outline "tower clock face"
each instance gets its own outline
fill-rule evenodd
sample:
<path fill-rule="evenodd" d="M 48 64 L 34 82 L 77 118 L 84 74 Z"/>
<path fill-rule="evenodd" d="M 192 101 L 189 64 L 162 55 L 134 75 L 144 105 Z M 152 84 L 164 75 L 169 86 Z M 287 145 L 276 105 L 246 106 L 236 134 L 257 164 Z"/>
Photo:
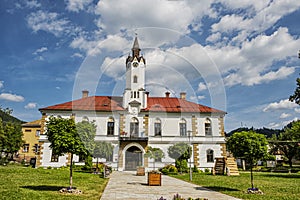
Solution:
<path fill-rule="evenodd" d="M 134 62 L 133 65 L 134 67 L 138 67 L 139 63 L 138 65 L 138 62 Z"/>

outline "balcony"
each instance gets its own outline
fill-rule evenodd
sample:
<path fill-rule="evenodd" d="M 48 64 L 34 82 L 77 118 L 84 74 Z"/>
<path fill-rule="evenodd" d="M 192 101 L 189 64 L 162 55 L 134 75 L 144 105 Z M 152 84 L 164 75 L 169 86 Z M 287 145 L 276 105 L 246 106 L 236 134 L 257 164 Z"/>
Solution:
<path fill-rule="evenodd" d="M 148 137 L 146 135 L 145 137 L 143 133 L 137 134 L 133 134 L 121 133 L 119 136 L 119 141 L 148 141 Z"/>

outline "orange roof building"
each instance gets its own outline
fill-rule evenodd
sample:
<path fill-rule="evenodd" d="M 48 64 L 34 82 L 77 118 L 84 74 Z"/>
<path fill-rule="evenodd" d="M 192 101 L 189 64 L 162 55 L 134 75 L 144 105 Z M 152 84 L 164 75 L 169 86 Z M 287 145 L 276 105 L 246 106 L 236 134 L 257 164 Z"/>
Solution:
<path fill-rule="evenodd" d="M 44 131 L 46 122 L 49 116 L 69 118 L 67 117 L 74 117 L 75 121 L 79 122 L 83 120 L 95 121 L 97 128 L 95 140 L 100 141 L 104 141 L 112 143 L 115 149 L 112 156 L 105 158 L 100 158 L 105 162 L 117 170 L 136 170 L 137 166 L 143 166 L 151 170 L 153 160 L 149 159 L 144 156 L 147 146 L 157 147 L 163 150 L 165 154 L 165 158 L 160 159 L 155 166 L 162 167 L 166 164 L 174 163 L 174 160 L 168 156 L 168 148 L 172 145 L 179 142 L 187 142 L 192 146 L 193 152 L 191 159 L 192 165 L 200 169 L 213 168 L 217 157 L 226 157 L 224 130 L 224 117 L 227 112 L 192 102 L 186 99 L 186 93 L 181 93 L 180 98 L 170 97 L 170 93 L 166 92 L 164 97 L 154 97 L 150 96 L 145 87 L 145 79 L 146 59 L 140 53 L 141 50 L 137 38 L 135 38 L 131 53 L 126 60 L 126 83 L 123 96 L 89 96 L 88 91 L 83 91 L 82 98 L 75 100 L 38 109 L 42 114 L 42 127 L 40 143 L 43 145 L 39 165 L 57 167 L 70 163 L 69 157 L 55 157 L 55 155 L 51 155 L 51 148 Z M 75 157 L 75 161 L 79 162 L 79 157 Z"/>

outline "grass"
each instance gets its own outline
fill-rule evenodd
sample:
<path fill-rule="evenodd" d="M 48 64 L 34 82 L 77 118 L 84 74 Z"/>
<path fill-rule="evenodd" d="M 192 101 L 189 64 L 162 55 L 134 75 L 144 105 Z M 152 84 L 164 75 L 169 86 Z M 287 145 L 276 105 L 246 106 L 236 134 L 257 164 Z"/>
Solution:
<path fill-rule="evenodd" d="M 9 165 L 7 166 L 0 166 L 0 199 L 11 200 L 15 199 L 30 200 L 34 199 L 49 200 L 59 199 L 66 200 L 71 199 L 78 200 L 87 199 L 92 200 L 96 199 L 99 200 L 102 193 L 106 185 L 108 180 L 98 177 L 100 176 L 89 173 L 77 172 L 73 172 L 73 185 L 84 193 L 80 195 L 67 194 L 63 194 L 59 193 L 59 190 L 64 187 L 69 187 L 69 169 L 65 168 L 61 169 L 46 169 L 40 168 L 36 169 L 28 167 L 23 167 L 15 165 Z"/>
<path fill-rule="evenodd" d="M 213 190 L 239 198 L 243 199 L 256 200 L 300 200 L 300 174 L 298 173 L 293 174 L 283 173 L 278 173 L 258 172 L 254 173 L 254 186 L 262 190 L 264 193 L 263 195 L 251 194 L 244 193 L 251 187 L 250 180 L 250 173 L 244 172 L 240 172 L 240 176 L 215 176 L 202 173 L 197 174 L 193 174 L 193 183 L 203 186 L 209 189 Z M 187 181 L 189 180 L 189 174 L 182 175 L 171 175 L 174 177 Z"/>

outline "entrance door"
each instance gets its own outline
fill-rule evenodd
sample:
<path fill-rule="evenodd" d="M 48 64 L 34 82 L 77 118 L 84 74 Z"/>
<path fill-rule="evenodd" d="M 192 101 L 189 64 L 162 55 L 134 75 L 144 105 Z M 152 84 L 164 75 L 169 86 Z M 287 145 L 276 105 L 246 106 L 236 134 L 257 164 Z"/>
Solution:
<path fill-rule="evenodd" d="M 142 152 L 138 147 L 134 146 L 131 146 L 125 153 L 125 170 L 128 171 L 135 171 L 137 167 L 142 165 Z"/>

